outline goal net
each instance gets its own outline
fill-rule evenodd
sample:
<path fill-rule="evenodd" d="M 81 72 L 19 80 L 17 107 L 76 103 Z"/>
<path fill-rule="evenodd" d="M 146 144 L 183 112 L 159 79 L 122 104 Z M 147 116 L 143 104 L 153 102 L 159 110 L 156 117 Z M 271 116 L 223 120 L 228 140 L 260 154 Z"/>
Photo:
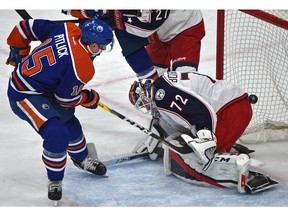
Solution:
<path fill-rule="evenodd" d="M 269 10 L 265 11 L 255 10 L 219 10 L 217 24 L 217 60 L 216 65 L 217 69 L 216 76 L 217 79 L 226 79 L 244 88 L 250 94 L 255 94 L 258 98 L 258 102 L 252 105 L 253 111 L 253 116 L 249 125 L 240 140 L 246 143 L 253 142 L 263 142 L 277 140 L 288 140 L 288 10 Z"/>

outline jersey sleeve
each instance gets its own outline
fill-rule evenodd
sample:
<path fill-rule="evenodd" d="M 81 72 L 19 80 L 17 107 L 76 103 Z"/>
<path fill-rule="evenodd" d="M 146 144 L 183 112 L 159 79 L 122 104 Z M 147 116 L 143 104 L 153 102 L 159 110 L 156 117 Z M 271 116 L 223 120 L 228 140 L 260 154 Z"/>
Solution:
<path fill-rule="evenodd" d="M 119 15 L 117 16 L 114 11 L 114 17 L 116 25 L 117 27 L 117 18 L 122 20 L 124 24 L 125 31 L 126 31 L 131 34 L 141 37 L 147 37 L 154 33 L 167 19 L 169 16 L 170 10 L 144 10 L 140 11 L 136 14 L 128 10 L 124 10 L 126 11 L 121 11 L 121 16 Z"/>
<path fill-rule="evenodd" d="M 78 10 L 75 9 L 71 10 L 62 10 L 62 13 L 68 15 L 70 15 L 76 18 L 85 19 L 85 18 L 87 19 L 95 17 L 96 13 L 97 14 L 96 10 Z"/>
<path fill-rule="evenodd" d="M 48 38 L 51 31 L 63 24 L 56 24 L 48 20 L 32 19 L 27 19 L 29 20 L 24 20 L 20 21 L 18 25 L 15 26 L 9 35 L 7 39 L 7 44 L 11 46 L 14 46 L 18 48 L 22 48 L 27 47 L 30 43 L 32 41 L 39 41 L 43 42 Z"/>

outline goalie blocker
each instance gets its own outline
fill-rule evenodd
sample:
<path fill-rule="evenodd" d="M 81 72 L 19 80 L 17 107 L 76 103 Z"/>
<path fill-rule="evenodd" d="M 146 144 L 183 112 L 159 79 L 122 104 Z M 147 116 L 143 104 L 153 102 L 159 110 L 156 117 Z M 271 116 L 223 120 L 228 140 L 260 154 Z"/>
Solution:
<path fill-rule="evenodd" d="M 138 146 L 136 152 L 140 152 L 148 149 L 150 159 L 155 160 L 163 155 L 164 171 L 167 175 L 172 174 L 183 181 L 194 184 L 205 185 L 212 185 L 218 187 L 235 189 L 240 193 L 247 193 L 251 194 L 266 190 L 272 187 L 278 183 L 269 177 L 257 172 L 249 170 L 251 167 L 251 160 L 249 153 L 253 152 L 246 149 L 242 152 L 234 153 L 215 153 L 216 145 L 216 138 L 212 132 L 204 129 L 197 132 L 197 137 L 193 138 L 186 134 L 175 133 L 169 136 L 158 123 L 158 119 L 153 119 L 150 126 L 150 130 L 177 146 L 182 147 L 187 145 L 191 147 L 191 151 L 184 154 L 177 153 L 172 151 L 159 141 L 151 137 L 147 138 L 142 146 Z M 239 149 L 239 144 L 237 144 L 237 149 Z"/>

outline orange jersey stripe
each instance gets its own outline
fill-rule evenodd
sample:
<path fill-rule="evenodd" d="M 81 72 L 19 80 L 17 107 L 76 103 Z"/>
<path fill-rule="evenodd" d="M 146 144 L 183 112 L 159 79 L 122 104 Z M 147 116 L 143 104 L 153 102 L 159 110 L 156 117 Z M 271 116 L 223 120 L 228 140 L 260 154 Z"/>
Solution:
<path fill-rule="evenodd" d="M 70 13 L 73 17 L 80 18 L 82 19 L 87 17 L 83 16 L 83 15 L 80 10 L 71 10 Z"/>
<path fill-rule="evenodd" d="M 47 165 L 51 167 L 57 168 L 65 166 L 66 162 L 67 159 L 66 158 L 63 162 L 59 163 L 51 162 L 47 160 L 42 157 L 43 162 Z"/>
<path fill-rule="evenodd" d="M 26 99 L 23 100 L 16 103 L 28 117 L 32 122 L 36 130 L 39 131 L 40 128 L 47 120 L 44 116 L 40 116 L 40 113 L 36 112 L 37 111 L 35 107 L 34 108 L 32 104 Z"/>
<path fill-rule="evenodd" d="M 23 86 L 23 84 L 22 86 L 18 79 L 16 75 L 15 76 L 15 72 L 12 73 L 12 78 L 15 82 L 16 85 L 18 89 L 22 91 L 26 91 L 26 90 Z"/>
<path fill-rule="evenodd" d="M 27 26 L 27 22 L 24 20 L 22 21 L 21 22 L 21 23 L 23 26 L 25 30 L 25 32 L 28 36 L 30 38 L 27 38 L 31 41 L 35 39 L 34 38 L 29 31 Z"/>
<path fill-rule="evenodd" d="M 85 139 L 81 144 L 74 147 L 68 147 L 69 152 L 70 151 L 73 151 L 81 149 L 84 147 L 85 147 L 86 143 Z"/>

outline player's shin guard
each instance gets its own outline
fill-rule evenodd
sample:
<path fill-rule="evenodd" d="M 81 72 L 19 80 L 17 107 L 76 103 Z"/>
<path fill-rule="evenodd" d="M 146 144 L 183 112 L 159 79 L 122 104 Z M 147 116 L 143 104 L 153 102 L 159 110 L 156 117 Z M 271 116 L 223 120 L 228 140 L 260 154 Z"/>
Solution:
<path fill-rule="evenodd" d="M 81 161 L 85 159 L 88 154 L 88 150 L 87 148 L 85 136 L 82 133 L 76 140 L 72 141 L 69 142 L 68 151 L 69 155 L 73 158 L 79 161 Z"/>
<path fill-rule="evenodd" d="M 63 123 L 57 118 L 50 119 L 40 128 L 39 133 L 42 137 L 44 139 L 43 144 L 43 150 L 42 159 L 45 165 L 47 171 L 48 179 L 52 181 L 57 181 L 63 179 L 66 163 L 67 157 L 67 147 L 69 140 L 69 134 L 67 129 Z"/>
<path fill-rule="evenodd" d="M 50 152 L 45 149 L 43 150 L 42 159 L 45 165 L 47 171 L 47 175 L 49 180 L 54 181 L 62 180 L 64 176 L 64 172 L 67 160 L 66 151 L 65 151 L 61 153 L 54 153 Z"/>

